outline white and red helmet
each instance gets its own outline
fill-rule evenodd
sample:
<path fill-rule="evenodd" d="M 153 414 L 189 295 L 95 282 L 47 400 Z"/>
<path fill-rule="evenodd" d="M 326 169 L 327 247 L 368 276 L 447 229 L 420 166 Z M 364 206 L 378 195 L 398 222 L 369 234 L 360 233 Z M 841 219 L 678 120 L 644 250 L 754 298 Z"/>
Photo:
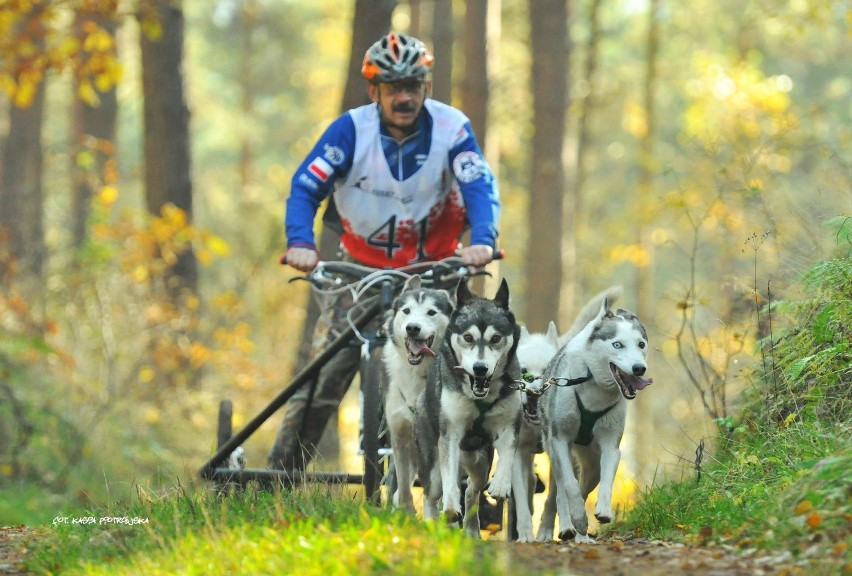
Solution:
<path fill-rule="evenodd" d="M 372 83 L 387 83 L 412 78 L 424 78 L 431 69 L 435 59 L 422 41 L 408 35 L 391 32 L 370 46 L 365 55 L 361 72 L 364 77 Z"/>

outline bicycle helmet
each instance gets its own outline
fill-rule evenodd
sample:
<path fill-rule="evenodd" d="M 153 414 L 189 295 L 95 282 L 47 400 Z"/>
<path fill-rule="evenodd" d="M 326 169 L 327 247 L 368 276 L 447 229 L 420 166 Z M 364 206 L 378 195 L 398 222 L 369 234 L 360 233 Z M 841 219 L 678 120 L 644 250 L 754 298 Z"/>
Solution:
<path fill-rule="evenodd" d="M 430 71 L 434 61 L 433 57 L 422 41 L 408 35 L 391 32 L 370 46 L 365 55 L 361 72 L 366 79 L 373 83 L 388 83 L 410 78 L 423 78 Z"/>

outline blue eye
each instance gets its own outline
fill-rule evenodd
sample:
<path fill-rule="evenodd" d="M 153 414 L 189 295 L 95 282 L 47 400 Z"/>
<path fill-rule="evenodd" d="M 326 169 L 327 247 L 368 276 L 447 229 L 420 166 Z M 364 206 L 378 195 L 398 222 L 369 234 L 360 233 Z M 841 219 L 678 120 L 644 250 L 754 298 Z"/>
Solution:
<path fill-rule="evenodd" d="M 619 349 L 623 348 L 623 344 L 621 342 L 617 341 L 615 342 L 613 342 L 612 345 L 614 348 Z"/>

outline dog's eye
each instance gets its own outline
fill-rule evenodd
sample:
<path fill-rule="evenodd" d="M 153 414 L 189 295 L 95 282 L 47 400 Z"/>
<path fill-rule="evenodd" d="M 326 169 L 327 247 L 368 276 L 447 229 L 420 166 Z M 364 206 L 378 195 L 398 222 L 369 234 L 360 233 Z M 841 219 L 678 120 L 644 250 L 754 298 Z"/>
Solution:
<path fill-rule="evenodd" d="M 434 316 L 437 314 L 437 310 L 431 309 L 427 312 L 428 317 L 429 316 Z"/>
<path fill-rule="evenodd" d="M 615 342 L 613 342 L 612 345 L 614 348 L 619 349 L 623 348 L 623 344 L 621 342 L 617 341 Z"/>
<path fill-rule="evenodd" d="M 644 349 L 646 347 L 646 343 L 644 342 L 640 342 L 639 344 L 639 348 L 642 349 Z"/>
<path fill-rule="evenodd" d="M 471 334 L 467 333 L 463 335 L 463 338 L 465 342 L 470 343 L 474 341 L 474 337 Z"/>
<path fill-rule="evenodd" d="M 410 314 L 411 310 L 410 308 L 404 308 L 402 311 L 403 313 L 407 315 Z"/>
<path fill-rule="evenodd" d="M 490 342 L 492 344 L 496 344 L 500 342 L 501 340 L 501 335 L 497 334 L 495 334 L 495 335 L 491 337 Z"/>

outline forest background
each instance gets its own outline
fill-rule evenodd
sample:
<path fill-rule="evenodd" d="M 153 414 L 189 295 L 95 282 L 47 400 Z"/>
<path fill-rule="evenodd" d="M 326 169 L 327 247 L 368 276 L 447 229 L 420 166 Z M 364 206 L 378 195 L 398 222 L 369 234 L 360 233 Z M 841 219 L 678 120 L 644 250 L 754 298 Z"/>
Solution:
<path fill-rule="evenodd" d="M 649 328 L 653 385 L 632 402 L 620 481 L 621 498 L 655 478 L 678 476 L 691 467 L 698 444 L 725 432 L 755 365 L 766 362 L 762 344 L 785 320 L 765 313 L 768 302 L 797 296 L 799 274 L 848 246 L 852 161 L 852 10 L 841 1 L 515 0 L 373 2 L 336 0 L 100 1 L 5 0 L 0 7 L 0 427 L 0 523 L 48 520 L 64 509 L 133 495 L 138 485 L 167 488 L 192 479 L 214 448 L 218 401 L 233 400 L 237 428 L 261 410 L 285 385 L 298 362 L 309 293 L 277 261 L 284 248 L 283 218 L 290 177 L 319 134 L 346 106 L 365 101 L 365 90 L 352 64 L 388 27 L 422 37 L 437 55 L 434 96 L 459 106 L 470 116 L 500 184 L 504 206 L 500 242 L 508 255 L 493 272 L 508 279 L 518 317 L 536 331 L 553 318 L 564 331 L 586 298 L 612 283 L 626 286 L 621 305 L 637 312 Z M 357 395 L 349 395 L 340 418 L 342 461 L 333 466 L 359 466 L 351 438 L 357 425 Z M 246 445 L 250 465 L 263 467 L 279 420 L 273 417 Z"/>

